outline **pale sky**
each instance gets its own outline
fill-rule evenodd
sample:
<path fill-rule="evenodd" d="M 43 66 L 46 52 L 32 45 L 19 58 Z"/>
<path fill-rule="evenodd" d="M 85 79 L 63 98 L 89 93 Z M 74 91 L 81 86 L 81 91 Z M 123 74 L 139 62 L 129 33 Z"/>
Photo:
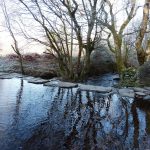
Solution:
<path fill-rule="evenodd" d="M 0 38 L 0 55 L 5 55 L 13 52 L 12 48 L 11 47 L 12 39 L 6 29 L 2 27 L 4 24 L 4 20 L 1 10 L 0 11 Z M 33 52 L 42 53 L 44 50 L 45 52 L 45 46 L 39 45 L 41 44 L 34 43 L 30 43 L 30 44 L 25 40 L 23 39 L 25 38 L 19 37 L 18 41 L 20 49 L 21 49 L 23 53 Z M 136 17 L 141 16 L 142 16 L 142 11 L 139 11 Z M 137 2 L 140 2 L 141 4 L 145 1 L 144 0 L 140 0 Z M 120 12 L 120 16 L 119 17 L 123 19 L 124 17 Z M 117 10 L 118 6 L 118 4 L 116 7 Z M 32 26 L 31 28 L 33 28 L 33 23 Z"/>

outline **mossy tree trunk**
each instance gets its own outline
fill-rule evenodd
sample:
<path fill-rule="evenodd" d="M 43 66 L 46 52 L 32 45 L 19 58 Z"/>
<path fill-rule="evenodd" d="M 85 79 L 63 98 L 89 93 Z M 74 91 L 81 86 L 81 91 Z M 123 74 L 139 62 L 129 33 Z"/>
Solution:
<path fill-rule="evenodd" d="M 150 0 L 145 0 L 145 3 L 143 9 L 143 16 L 139 32 L 136 39 L 135 46 L 137 53 L 138 61 L 140 65 L 143 65 L 146 60 L 146 51 L 143 47 L 142 43 L 146 32 L 149 20 L 149 14 L 150 4 Z"/>

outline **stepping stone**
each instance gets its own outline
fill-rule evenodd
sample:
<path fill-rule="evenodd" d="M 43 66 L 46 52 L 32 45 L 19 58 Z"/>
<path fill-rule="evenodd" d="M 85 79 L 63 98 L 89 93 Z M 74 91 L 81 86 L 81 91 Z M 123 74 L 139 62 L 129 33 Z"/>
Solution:
<path fill-rule="evenodd" d="M 16 73 L 11 73 L 10 76 L 12 76 L 14 78 L 22 78 L 24 75 Z"/>
<path fill-rule="evenodd" d="M 143 87 L 147 90 L 150 90 L 150 87 Z"/>
<path fill-rule="evenodd" d="M 39 84 L 43 84 L 49 82 L 49 80 L 45 80 L 40 78 L 34 78 L 29 80 L 28 79 L 28 83 Z"/>
<path fill-rule="evenodd" d="M 133 88 L 135 92 L 147 92 L 147 90 L 143 88 L 140 88 L 136 87 L 134 88 Z"/>
<path fill-rule="evenodd" d="M 78 84 L 69 82 L 56 81 L 52 81 L 44 84 L 46 86 L 56 86 L 62 88 L 74 88 L 78 86 Z"/>
<path fill-rule="evenodd" d="M 36 78 L 31 76 L 27 76 L 23 78 L 23 79 L 28 81 Z"/>
<path fill-rule="evenodd" d="M 0 79 L 12 79 L 13 77 L 9 75 L 2 75 L 1 74 Z"/>
<path fill-rule="evenodd" d="M 120 96 L 124 97 L 128 97 L 133 98 L 135 97 L 135 94 L 133 90 L 129 89 L 119 89 L 119 91 L 118 91 L 120 95 Z"/>
<path fill-rule="evenodd" d="M 135 100 L 143 100 L 144 96 L 146 96 L 146 94 L 142 92 L 135 92 Z"/>
<path fill-rule="evenodd" d="M 49 82 L 49 80 L 39 79 L 35 79 L 27 81 L 30 83 L 39 84 L 43 84 Z"/>
<path fill-rule="evenodd" d="M 9 73 L 1 72 L 0 71 L 0 76 L 9 75 Z"/>
<path fill-rule="evenodd" d="M 112 88 L 110 87 L 96 86 L 90 85 L 78 84 L 79 88 L 79 90 L 84 91 L 92 91 L 104 93 L 108 93 L 112 91 Z"/>
<path fill-rule="evenodd" d="M 148 95 L 144 97 L 143 100 L 148 101 L 150 102 L 150 95 Z"/>
<path fill-rule="evenodd" d="M 58 84 L 59 87 L 62 88 L 73 88 L 78 87 L 78 84 L 74 83 L 66 82 L 61 82 L 61 80 Z"/>
<path fill-rule="evenodd" d="M 34 78 L 31 78 L 27 80 L 29 83 L 39 80 L 41 78 L 37 78 L 33 77 Z"/>
<path fill-rule="evenodd" d="M 51 81 L 44 84 L 44 86 L 58 86 L 58 82 L 61 82 L 57 80 L 54 81 Z"/>
<path fill-rule="evenodd" d="M 142 96 L 146 96 L 146 94 L 142 92 L 135 92 L 136 95 Z"/>

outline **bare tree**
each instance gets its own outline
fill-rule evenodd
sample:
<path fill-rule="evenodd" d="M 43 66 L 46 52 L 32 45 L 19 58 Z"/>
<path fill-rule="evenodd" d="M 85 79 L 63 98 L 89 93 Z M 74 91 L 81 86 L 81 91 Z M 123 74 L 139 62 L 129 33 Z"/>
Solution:
<path fill-rule="evenodd" d="M 3 13 L 5 18 L 6 26 L 12 38 L 14 43 L 11 45 L 11 46 L 13 50 L 18 56 L 20 65 L 21 73 L 24 74 L 25 72 L 24 73 L 23 60 L 22 55 L 18 46 L 18 42 L 15 35 L 13 31 L 13 28 L 11 24 L 11 21 L 8 14 L 7 8 L 5 2 L 5 0 L 3 0 L 2 3 L 2 5 L 1 5 Z"/>
<path fill-rule="evenodd" d="M 125 8 L 123 8 L 123 11 L 125 11 L 127 16 L 119 26 L 117 25 L 118 21 L 116 18 L 116 14 L 120 12 L 121 10 L 117 11 L 119 12 L 114 12 L 114 7 L 113 2 L 112 4 L 110 0 L 104 0 L 102 6 L 102 12 L 101 16 L 98 21 L 99 21 L 100 25 L 102 25 L 107 28 L 106 29 L 110 31 L 109 33 L 107 30 L 108 35 L 107 42 L 110 49 L 115 55 L 116 59 L 117 67 L 119 73 L 121 74 L 122 70 L 126 67 L 125 66 L 122 54 L 122 48 L 124 32 L 126 28 L 132 19 L 136 14 L 137 9 L 136 6 L 136 0 L 129 2 L 131 1 L 126 1 L 129 3 L 127 3 Z M 113 39 L 114 45 L 113 47 L 111 43 L 109 40 L 111 36 L 111 34 Z M 109 7 L 109 12 L 108 10 Z"/>
<path fill-rule="evenodd" d="M 25 6 L 26 12 L 30 13 L 36 22 L 38 22 L 44 31 L 48 41 L 46 44 L 48 47 L 49 52 L 53 53 L 56 57 L 58 61 L 61 76 L 68 78 L 73 80 L 82 78 L 89 73 L 90 69 L 90 57 L 91 53 L 94 49 L 96 40 L 97 32 L 98 29 L 96 21 L 97 17 L 97 13 L 99 12 L 101 0 L 84 0 L 80 1 L 74 0 L 53 0 L 49 1 L 45 0 L 17 0 Z M 75 63 L 73 60 L 73 52 L 76 48 L 77 60 Z M 46 43 L 36 38 L 32 38 L 41 43 Z M 85 53 L 85 55 L 82 54 Z"/>

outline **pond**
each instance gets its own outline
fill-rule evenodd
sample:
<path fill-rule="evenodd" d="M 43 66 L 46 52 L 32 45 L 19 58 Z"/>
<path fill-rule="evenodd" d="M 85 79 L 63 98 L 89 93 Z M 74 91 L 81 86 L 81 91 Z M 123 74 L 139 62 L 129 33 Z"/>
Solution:
<path fill-rule="evenodd" d="M 102 149 L 106 150 L 123 149 L 132 149 L 136 148 L 143 149 L 150 149 L 150 109 L 146 107 L 140 107 L 135 103 L 133 99 L 121 98 L 118 94 L 113 94 L 109 96 L 99 94 L 101 93 L 80 91 L 76 88 L 70 89 L 61 89 L 57 87 L 48 87 L 41 85 L 36 85 L 21 79 L 12 79 L 6 79 L 0 80 L 0 150 L 21 150 L 19 149 L 28 150 L 64 150 L 68 149 L 73 150 L 97 150 Z"/>

